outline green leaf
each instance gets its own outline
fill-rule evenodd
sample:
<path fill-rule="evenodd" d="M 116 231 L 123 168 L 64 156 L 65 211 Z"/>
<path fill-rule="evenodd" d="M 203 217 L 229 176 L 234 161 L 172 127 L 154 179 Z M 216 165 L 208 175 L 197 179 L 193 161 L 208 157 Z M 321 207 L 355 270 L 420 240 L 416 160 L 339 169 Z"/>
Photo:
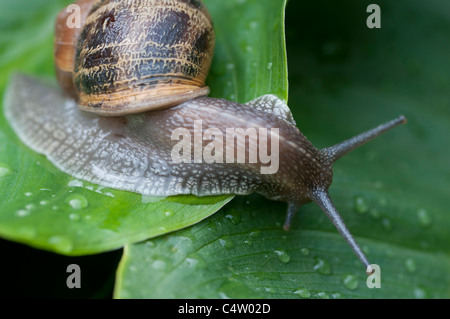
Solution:
<path fill-rule="evenodd" d="M 370 30 L 366 26 L 368 1 L 337 2 L 332 0 L 315 2 L 290 1 L 287 13 L 287 33 L 291 91 L 289 104 L 302 131 L 319 147 L 326 147 L 403 113 L 410 120 L 407 125 L 397 129 L 341 159 L 334 167 L 334 181 L 329 191 L 348 226 L 372 263 L 381 265 L 381 289 L 368 289 L 364 268 L 331 223 L 315 205 L 306 205 L 299 210 L 289 233 L 281 231 L 286 205 L 270 201 L 256 195 L 236 198 L 217 214 L 190 228 L 140 244 L 127 245 L 117 275 L 115 297 L 128 298 L 450 298 L 450 221 L 448 196 L 450 180 L 448 137 L 450 133 L 449 101 L 450 71 L 448 62 L 450 22 L 446 14 L 450 7 L 441 1 L 385 1 L 379 2 L 382 12 L 382 28 Z"/>
<path fill-rule="evenodd" d="M 247 198 L 239 197 L 234 200 L 220 212 L 198 224 L 184 230 L 143 243 L 126 246 L 116 278 L 115 298 L 314 298 L 387 298 L 448 297 L 448 256 L 424 250 L 413 249 L 383 241 L 383 232 L 370 232 L 380 237 L 372 240 L 359 235 L 356 239 L 371 259 L 381 266 L 381 289 L 369 289 L 366 285 L 367 276 L 362 266 L 341 236 L 329 226 L 330 222 L 313 206 L 306 206 L 300 212 L 293 229 L 288 234 L 282 230 L 283 206 L 255 195 Z M 377 222 L 366 216 L 371 225 Z"/>

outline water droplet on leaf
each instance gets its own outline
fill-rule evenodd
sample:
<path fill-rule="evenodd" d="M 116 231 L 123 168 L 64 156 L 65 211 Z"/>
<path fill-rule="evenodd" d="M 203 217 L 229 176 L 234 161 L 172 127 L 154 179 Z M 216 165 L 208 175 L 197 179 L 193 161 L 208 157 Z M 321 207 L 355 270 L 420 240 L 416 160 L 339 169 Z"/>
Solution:
<path fill-rule="evenodd" d="M 89 203 L 87 199 L 82 195 L 76 194 L 72 194 L 66 198 L 65 202 L 70 205 L 73 209 L 80 210 L 85 208 L 88 207 Z"/>
<path fill-rule="evenodd" d="M 4 163 L 0 163 L 0 178 L 1 178 L 8 175 L 12 172 L 12 170 L 8 165 Z"/>
<path fill-rule="evenodd" d="M 252 231 L 249 235 L 249 237 L 253 238 L 260 237 L 261 235 L 261 231 L 257 230 L 256 231 Z"/>
<path fill-rule="evenodd" d="M 407 270 L 411 273 L 415 272 L 417 267 L 416 268 L 416 264 L 414 260 L 409 258 L 407 260 L 406 258 L 405 265 Z"/>
<path fill-rule="evenodd" d="M 220 243 L 222 247 L 227 248 L 233 248 L 234 246 L 234 244 L 232 240 L 230 239 L 227 240 L 223 239 L 219 239 L 219 243 Z"/>
<path fill-rule="evenodd" d="M 156 260 L 152 263 L 152 267 L 157 270 L 164 270 L 166 267 L 166 262 L 165 262 L 161 260 Z"/>
<path fill-rule="evenodd" d="M 343 279 L 343 282 L 345 287 L 350 290 L 354 290 L 357 289 L 359 283 L 357 278 L 353 275 L 349 274 L 350 275 L 346 275 Z"/>
<path fill-rule="evenodd" d="M 29 215 L 31 213 L 27 210 L 23 209 L 16 211 L 16 216 L 20 217 L 24 217 Z"/>
<path fill-rule="evenodd" d="M 236 225 L 240 223 L 242 216 L 241 212 L 237 210 L 233 210 L 233 211 L 225 216 L 232 224 Z"/>
<path fill-rule="evenodd" d="M 332 273 L 331 266 L 329 262 L 324 260 L 325 259 L 317 258 L 316 257 L 316 262 L 313 268 L 314 270 L 320 274 L 326 275 L 330 275 Z"/>
<path fill-rule="evenodd" d="M 426 227 L 430 226 L 432 222 L 431 218 L 429 214 L 425 209 L 422 208 L 417 211 L 417 215 L 419 222 L 421 226 Z"/>
<path fill-rule="evenodd" d="M 299 289 L 295 291 L 294 290 L 294 294 L 298 295 L 301 298 L 305 298 L 303 299 L 310 298 L 311 294 L 308 290 L 304 288 L 301 288 Z"/>
<path fill-rule="evenodd" d="M 277 256 L 279 261 L 283 263 L 288 263 L 290 261 L 290 257 L 288 253 L 283 250 L 275 250 L 274 252 Z"/>
<path fill-rule="evenodd" d="M 48 243 L 53 246 L 56 251 L 66 253 L 72 251 L 73 246 L 72 242 L 69 238 L 62 236 L 53 236 L 48 239 Z"/>
<path fill-rule="evenodd" d="M 128 269 L 132 272 L 136 272 L 137 271 L 137 267 L 134 265 L 129 265 Z"/>
<path fill-rule="evenodd" d="M 165 214 L 165 216 L 170 217 L 174 215 L 175 214 L 171 211 L 167 211 L 163 214 Z"/>
<path fill-rule="evenodd" d="M 355 211 L 361 214 L 366 213 L 369 209 L 369 207 L 366 201 L 363 197 L 359 196 L 356 196 L 354 200 L 354 207 Z"/>
<path fill-rule="evenodd" d="M 428 296 L 427 292 L 423 288 L 417 287 L 415 288 L 414 289 L 414 297 L 417 299 L 424 299 L 428 297 Z"/>
<path fill-rule="evenodd" d="M 321 299 L 330 299 L 329 295 L 324 292 L 320 292 L 317 294 L 317 298 L 318 297 Z"/>
<path fill-rule="evenodd" d="M 309 255 L 309 249 L 307 248 L 302 248 L 301 251 L 302 254 L 306 256 Z"/>
<path fill-rule="evenodd" d="M 69 219 L 76 221 L 80 219 L 80 216 L 78 214 L 72 213 L 69 215 Z"/>

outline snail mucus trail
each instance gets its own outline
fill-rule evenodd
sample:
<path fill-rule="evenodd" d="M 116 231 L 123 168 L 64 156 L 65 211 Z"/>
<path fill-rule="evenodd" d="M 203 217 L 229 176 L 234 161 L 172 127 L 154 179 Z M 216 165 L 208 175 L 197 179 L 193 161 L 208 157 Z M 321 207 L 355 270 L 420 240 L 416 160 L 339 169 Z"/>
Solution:
<path fill-rule="evenodd" d="M 17 75 L 12 79 L 5 96 L 4 112 L 11 126 L 24 143 L 34 150 L 45 155 L 55 166 L 74 177 L 104 186 L 152 196 L 166 196 L 184 194 L 203 196 L 223 194 L 244 195 L 257 192 L 270 199 L 287 202 L 288 206 L 284 229 L 289 230 L 295 213 L 301 205 L 311 202 L 318 204 L 348 243 L 370 273 L 370 263 L 346 227 L 328 194 L 334 162 L 346 154 L 399 124 L 406 123 L 405 117 L 401 116 L 336 145 L 322 149 L 316 149 L 298 129 L 287 105 L 275 96 L 266 95 L 244 104 L 204 96 L 210 92 L 204 83 L 211 62 L 214 45 L 214 34 L 209 14 L 201 1 L 175 0 L 142 0 L 137 8 L 134 1 L 104 1 L 82 0 L 77 2 L 83 10 L 84 26 L 79 30 L 68 29 L 64 23 L 68 13 L 63 10 L 57 20 L 55 43 L 55 58 L 58 78 L 61 89 L 29 77 Z M 275 174 L 261 174 L 260 169 L 263 165 L 259 159 L 256 163 L 200 162 L 174 163 L 170 152 L 178 141 L 172 139 L 173 130 L 185 127 L 193 137 L 195 120 L 202 120 L 203 133 L 210 128 L 225 135 L 225 129 L 238 126 L 244 130 L 235 137 L 245 144 L 246 159 L 251 156 L 250 139 L 245 130 L 263 128 L 278 128 L 279 150 L 271 156 L 278 156 L 279 168 Z M 235 148 L 235 143 L 224 147 Z"/>

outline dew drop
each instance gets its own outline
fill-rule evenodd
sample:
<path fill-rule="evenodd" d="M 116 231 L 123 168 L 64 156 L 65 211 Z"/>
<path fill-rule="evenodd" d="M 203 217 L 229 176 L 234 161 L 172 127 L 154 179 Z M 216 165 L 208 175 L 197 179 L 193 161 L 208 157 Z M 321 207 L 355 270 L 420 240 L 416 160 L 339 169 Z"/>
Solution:
<path fill-rule="evenodd" d="M 348 274 L 350 275 L 346 275 L 343 279 L 343 282 L 345 287 L 350 290 L 356 290 L 359 284 L 358 280 L 354 275 Z"/>
<path fill-rule="evenodd" d="M 234 70 L 235 68 L 235 64 L 233 63 L 227 63 L 226 66 L 227 69 L 230 70 Z"/>
<path fill-rule="evenodd" d="M 231 299 L 231 297 L 227 296 L 226 293 L 222 292 L 217 293 L 219 294 L 219 298 L 222 299 Z"/>
<path fill-rule="evenodd" d="M 337 293 L 334 293 L 330 296 L 334 299 L 342 299 L 343 297 L 340 293 L 336 292 Z"/>
<path fill-rule="evenodd" d="M 165 216 L 170 217 L 174 215 L 175 214 L 171 211 L 167 211 L 163 214 L 165 214 Z"/>
<path fill-rule="evenodd" d="M 129 265 L 128 269 L 132 272 L 136 272 L 137 271 L 137 267 L 134 265 Z"/>
<path fill-rule="evenodd" d="M 46 200 L 42 200 L 41 202 L 40 200 L 40 205 L 44 206 L 48 204 L 50 202 Z"/>
<path fill-rule="evenodd" d="M 76 194 L 72 194 L 66 198 L 65 202 L 70 205 L 73 209 L 80 210 L 85 208 L 88 207 L 89 204 L 87 199 L 82 195 Z"/>
<path fill-rule="evenodd" d="M 267 69 L 270 70 L 272 69 L 273 65 L 272 61 L 271 63 L 270 61 L 267 66 Z"/>
<path fill-rule="evenodd" d="M 307 248 L 302 248 L 301 251 L 302 254 L 306 256 L 309 255 L 309 249 Z"/>
<path fill-rule="evenodd" d="M 28 210 L 31 210 L 35 208 L 35 205 L 33 204 L 28 204 L 24 207 Z"/>
<path fill-rule="evenodd" d="M 30 197 L 34 194 L 30 192 L 27 192 L 23 194 L 27 197 Z"/>
<path fill-rule="evenodd" d="M 259 23 L 256 21 L 251 21 L 249 24 L 250 28 L 255 29 L 259 26 Z"/>
<path fill-rule="evenodd" d="M 223 239 L 219 239 L 219 243 L 220 243 L 222 247 L 229 248 L 233 248 L 234 246 L 234 245 L 233 241 L 229 239 L 227 240 Z"/>
<path fill-rule="evenodd" d="M 27 210 L 22 209 L 17 211 L 16 212 L 16 216 L 20 217 L 24 217 L 29 215 L 31 213 Z"/>
<path fill-rule="evenodd" d="M 8 175 L 12 172 L 11 168 L 6 164 L 4 163 L 0 163 L 0 178 L 1 178 Z"/>
<path fill-rule="evenodd" d="M 294 294 L 298 295 L 301 298 L 305 298 L 303 299 L 309 298 L 311 297 L 311 293 L 309 292 L 310 291 L 304 288 L 301 288 L 299 289 L 295 291 L 294 290 Z"/>
<path fill-rule="evenodd" d="M 152 263 L 152 267 L 157 270 L 164 270 L 166 267 L 166 262 L 165 262 L 161 260 L 156 260 Z"/>
<path fill-rule="evenodd" d="M 68 184 L 67 183 L 68 187 L 83 187 L 83 182 L 79 180 L 71 180 Z"/>
<path fill-rule="evenodd" d="M 314 270 L 320 274 L 326 275 L 330 275 L 332 272 L 330 263 L 320 258 L 316 258 L 316 262 L 313 268 Z"/>
<path fill-rule="evenodd" d="M 320 292 L 317 294 L 317 298 L 318 297 L 321 299 L 330 299 L 329 295 L 324 292 Z"/>
<path fill-rule="evenodd" d="M 244 243 L 245 244 L 249 246 L 250 246 L 254 243 L 250 240 L 245 240 Z"/>
<path fill-rule="evenodd" d="M 252 231 L 249 235 L 249 237 L 254 238 L 260 237 L 261 235 L 261 231 L 257 230 L 256 231 Z"/>
<path fill-rule="evenodd" d="M 48 239 L 48 243 L 53 246 L 53 248 L 57 251 L 67 253 L 71 251 L 72 251 L 73 246 L 72 242 L 69 238 L 62 236 L 53 236 Z"/>
<path fill-rule="evenodd" d="M 237 210 L 233 210 L 233 211 L 225 216 L 232 224 L 236 225 L 240 223 L 242 216 L 241 212 Z"/>
<path fill-rule="evenodd" d="M 359 196 L 358 196 L 354 198 L 354 207 L 355 211 L 361 214 L 362 214 L 366 213 L 369 209 L 369 207 L 366 201 L 363 197 Z"/>
<path fill-rule="evenodd" d="M 80 216 L 78 214 L 72 213 L 69 215 L 69 219 L 75 221 L 76 221 L 80 219 Z"/>
<path fill-rule="evenodd" d="M 416 264 L 414 260 L 409 258 L 405 260 L 405 266 L 408 272 L 412 273 L 416 271 Z"/>
<path fill-rule="evenodd" d="M 421 208 L 417 211 L 417 216 L 420 224 L 421 226 L 426 227 L 430 226 L 432 222 L 431 218 L 429 214 L 425 209 Z"/>
<path fill-rule="evenodd" d="M 424 288 L 417 287 L 415 288 L 414 289 L 414 297 L 417 299 L 423 299 L 427 298 L 427 294 L 426 290 L 422 289 Z"/>
<path fill-rule="evenodd" d="M 288 253 L 286 251 L 282 250 L 275 250 L 274 252 L 277 256 L 279 261 L 283 263 L 288 263 L 290 261 L 290 257 Z"/>

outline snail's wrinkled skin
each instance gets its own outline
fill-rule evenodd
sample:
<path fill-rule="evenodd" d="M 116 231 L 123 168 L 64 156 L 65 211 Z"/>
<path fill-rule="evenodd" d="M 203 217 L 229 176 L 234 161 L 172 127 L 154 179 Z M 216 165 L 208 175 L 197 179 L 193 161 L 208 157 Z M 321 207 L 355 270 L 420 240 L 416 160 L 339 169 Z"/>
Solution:
<path fill-rule="evenodd" d="M 367 267 L 369 263 L 349 232 L 330 199 L 327 191 L 332 179 L 332 165 L 338 158 L 395 126 L 405 122 L 405 117 L 400 117 L 334 146 L 320 150 L 316 149 L 298 129 L 286 104 L 273 95 L 263 96 L 246 104 L 241 104 L 224 100 L 204 97 L 188 101 L 173 108 L 119 117 L 103 117 L 79 111 L 74 101 L 64 97 L 59 89 L 25 76 L 16 75 L 11 83 L 5 96 L 5 114 L 10 124 L 24 143 L 36 151 L 45 155 L 61 170 L 75 177 L 105 186 L 140 193 L 145 195 L 164 196 L 183 194 L 202 196 L 224 194 L 246 194 L 257 192 L 271 199 L 287 202 L 289 207 L 284 229 L 289 229 L 293 216 L 300 205 L 313 201 L 322 208 Z M 177 142 L 172 135 L 177 128 L 183 128 L 189 131 L 191 137 L 195 136 L 195 121 L 201 119 L 203 132 L 212 128 L 222 132 L 231 127 L 277 129 L 278 150 L 271 156 L 279 161 L 279 168 L 272 174 L 261 174 L 261 167 L 267 164 L 259 160 L 255 163 L 203 162 L 174 163 L 172 156 L 172 150 Z M 250 140 L 246 140 L 246 159 L 251 155 Z M 225 152 L 229 147 L 236 148 L 236 143 L 225 146 Z M 268 142 L 273 143 L 274 135 Z M 202 146 L 209 142 L 203 140 Z"/>
<path fill-rule="evenodd" d="M 62 170 L 78 178 L 110 187 L 152 196 L 163 196 L 181 194 L 193 194 L 199 196 L 223 194 L 246 194 L 258 192 L 269 198 L 289 202 L 294 202 L 299 205 L 310 201 L 309 189 L 316 187 L 327 188 L 331 181 L 331 162 L 307 140 L 294 124 L 291 113 L 285 104 L 274 96 L 264 96 L 245 105 L 224 100 L 204 97 L 188 101 L 170 109 L 120 117 L 98 117 L 78 110 L 74 102 L 63 97 L 57 88 L 51 88 L 31 78 L 17 75 L 8 90 L 6 113 L 12 125 L 27 145 L 48 157 Z M 222 163 L 174 163 L 171 152 L 178 141 L 171 138 L 175 128 L 186 128 L 194 138 L 194 121 L 202 119 L 202 130 L 219 129 L 226 135 L 225 129 L 235 127 L 246 129 L 251 128 L 277 128 L 278 147 L 277 154 L 270 154 L 282 163 L 274 174 L 260 174 L 262 163 L 229 163 L 224 159 Z M 224 143 L 224 157 L 229 147 L 236 147 L 235 143 Z M 251 156 L 247 139 L 246 158 Z M 203 140 L 204 147 L 211 140 Z"/>

